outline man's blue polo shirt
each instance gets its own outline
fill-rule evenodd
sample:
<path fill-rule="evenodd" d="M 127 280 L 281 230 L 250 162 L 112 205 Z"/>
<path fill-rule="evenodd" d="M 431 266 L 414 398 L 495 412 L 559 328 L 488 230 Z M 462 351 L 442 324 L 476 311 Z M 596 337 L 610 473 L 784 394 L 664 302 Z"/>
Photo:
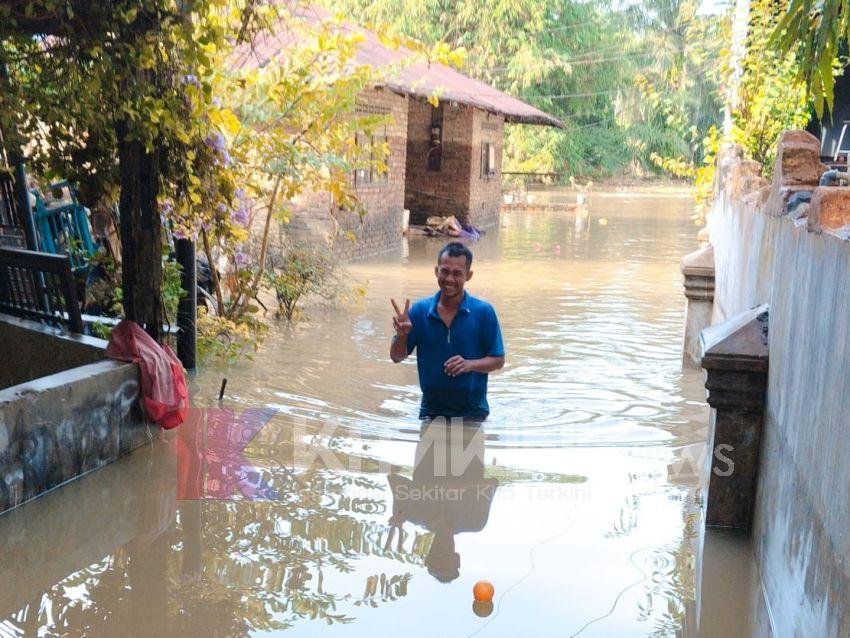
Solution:
<path fill-rule="evenodd" d="M 504 347 L 499 324 L 495 311 L 491 305 L 466 293 L 450 326 L 446 326 L 438 314 L 437 307 L 440 291 L 433 296 L 419 300 L 408 311 L 413 327 L 407 338 L 408 355 L 416 349 L 418 373 L 422 396 L 419 418 L 434 417 L 485 417 L 490 413 L 486 395 L 488 374 L 472 372 L 455 377 L 448 376 L 443 369 L 447 359 L 459 354 L 465 359 L 477 359 L 487 356 L 504 356 Z"/>

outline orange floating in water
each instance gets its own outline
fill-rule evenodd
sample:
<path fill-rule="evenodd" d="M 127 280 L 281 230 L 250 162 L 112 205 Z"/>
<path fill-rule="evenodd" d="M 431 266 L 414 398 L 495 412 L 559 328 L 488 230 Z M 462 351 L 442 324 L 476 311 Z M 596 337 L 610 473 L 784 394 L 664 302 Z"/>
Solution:
<path fill-rule="evenodd" d="M 481 602 L 487 602 L 492 601 L 494 594 L 494 587 L 489 581 L 479 581 L 474 584 L 473 590 L 474 600 Z"/>

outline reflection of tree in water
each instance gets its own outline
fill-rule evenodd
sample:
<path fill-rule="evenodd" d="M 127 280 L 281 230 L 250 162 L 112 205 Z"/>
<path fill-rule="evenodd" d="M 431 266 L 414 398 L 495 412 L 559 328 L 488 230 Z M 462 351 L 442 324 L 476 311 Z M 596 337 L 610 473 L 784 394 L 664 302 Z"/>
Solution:
<path fill-rule="evenodd" d="M 686 615 L 694 612 L 693 608 L 696 597 L 696 550 L 700 517 L 698 503 L 694 501 L 694 491 L 678 487 L 670 487 L 667 496 L 669 500 L 680 503 L 683 521 L 682 538 L 677 542 L 652 548 L 649 554 L 638 550 L 634 557 L 634 562 L 645 574 L 644 584 L 645 590 L 637 603 L 639 621 L 652 622 L 652 632 L 648 635 L 660 638 L 672 635 L 678 635 L 685 623 Z M 658 495 L 655 491 L 641 493 L 633 493 L 626 498 L 611 529 L 604 534 L 608 539 L 629 536 L 638 526 L 642 498 L 648 495 L 654 497 Z"/>
<path fill-rule="evenodd" d="M 611 529 L 603 534 L 607 538 L 616 538 L 628 536 L 638 526 L 639 496 L 634 494 L 628 496 L 624 499 L 624 503 L 620 507 L 618 517 L 614 522 Z"/>
<path fill-rule="evenodd" d="M 199 626 L 210 637 L 242 636 L 251 631 L 272 631 L 287 628 L 306 618 L 339 624 L 352 621 L 355 609 L 389 604 L 406 595 L 414 566 L 421 567 L 433 544 L 434 534 L 424 529 L 402 530 L 388 526 L 386 479 L 374 459 L 360 459 L 361 472 L 342 472 L 318 468 L 290 470 L 270 462 L 259 468 L 263 480 L 278 492 L 278 501 L 175 501 L 174 467 L 154 462 L 144 475 L 106 487 L 102 498 L 135 505 L 120 508 L 114 524 L 124 535 L 103 534 L 102 558 L 88 565 L 68 560 L 70 574 L 45 591 L 21 591 L 16 612 L 8 615 L 4 626 L 14 635 L 76 635 L 97 636 L 198 634 Z M 363 577 L 362 591 L 331 591 L 326 585 L 328 575 L 354 571 L 356 561 L 366 556 L 386 558 L 399 570 L 378 568 Z M 540 480 L 538 475 L 489 465 L 486 472 L 514 482 Z M 88 514 L 83 510 L 69 510 L 68 532 L 86 527 L 78 523 Z M 581 482 L 584 477 L 546 475 L 546 482 Z"/>
<path fill-rule="evenodd" d="M 324 591 L 325 570 L 347 573 L 354 570 L 353 561 L 364 555 L 387 557 L 401 564 L 421 564 L 422 556 L 412 551 L 417 543 L 399 544 L 392 548 L 384 547 L 383 538 L 388 532 L 386 525 L 376 518 L 384 512 L 383 484 L 362 475 L 348 475 L 317 469 L 294 473 L 282 468 L 269 467 L 270 482 L 281 495 L 281 501 L 214 502 L 205 504 L 204 537 L 205 574 L 214 574 L 217 579 L 241 590 L 243 603 L 251 599 L 261 601 L 265 609 L 273 612 L 275 617 L 266 619 L 268 629 L 288 627 L 301 618 L 320 619 L 330 622 L 350 622 L 354 618 L 336 612 L 337 606 L 347 596 Z M 400 576 L 378 576 L 393 585 L 382 587 L 381 595 L 363 595 L 370 605 L 393 600 L 406 594 L 407 574 Z M 356 494 L 347 493 L 356 488 Z"/>
<path fill-rule="evenodd" d="M 412 577 L 409 573 L 402 576 L 397 575 L 388 578 L 384 572 L 379 575 L 373 575 L 368 577 L 366 583 L 366 588 L 361 599 L 356 600 L 354 604 L 358 606 L 365 605 L 373 607 L 378 607 L 378 601 L 395 600 L 406 595 L 408 585 Z"/>
<path fill-rule="evenodd" d="M 345 475 L 324 470 L 295 472 L 269 467 L 270 479 L 283 497 L 278 501 L 186 501 L 170 516 L 152 516 L 148 520 L 167 521 L 160 529 L 150 530 L 115 550 L 99 562 L 75 572 L 22 607 L 8 619 L 15 626 L 39 627 L 48 635 L 84 635 L 91 636 L 196 634 L 200 625 L 209 636 L 237 636 L 253 630 L 281 630 L 303 619 L 318 619 L 330 623 L 350 622 L 353 617 L 337 610 L 341 603 L 374 606 L 391 602 L 406 595 L 410 574 L 377 573 L 366 577 L 363 597 L 355 598 L 348 592 L 328 592 L 324 584 L 328 570 L 345 573 L 353 571 L 353 560 L 366 555 L 386 557 L 401 565 L 420 565 L 428 544 L 416 534 L 389 544 L 389 527 L 380 519 L 385 507 L 385 484 L 360 475 Z"/>

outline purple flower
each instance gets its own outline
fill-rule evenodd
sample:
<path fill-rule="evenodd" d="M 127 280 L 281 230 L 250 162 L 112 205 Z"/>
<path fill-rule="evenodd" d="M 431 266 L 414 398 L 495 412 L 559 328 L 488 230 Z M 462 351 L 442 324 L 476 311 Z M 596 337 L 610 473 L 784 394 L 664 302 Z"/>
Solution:
<path fill-rule="evenodd" d="M 223 135 L 219 132 L 216 132 L 207 136 L 204 141 L 207 146 L 220 154 L 226 152 L 226 141 Z"/>
<path fill-rule="evenodd" d="M 250 220 L 249 214 L 247 209 L 241 206 L 240 207 L 232 211 L 230 217 L 231 221 L 243 227 L 247 227 Z"/>
<path fill-rule="evenodd" d="M 249 255 L 243 252 L 237 252 L 235 255 L 235 261 L 236 265 L 240 267 L 244 267 L 248 265 L 250 261 Z"/>
<path fill-rule="evenodd" d="M 160 214 L 163 215 L 170 215 L 174 211 L 174 207 L 173 203 L 169 200 L 165 200 L 159 204 Z"/>
<path fill-rule="evenodd" d="M 252 201 L 247 195 L 244 189 L 239 188 L 234 191 L 235 206 L 230 215 L 231 221 L 246 228 L 250 224 L 252 205 Z"/>
<path fill-rule="evenodd" d="M 191 85 L 201 89 L 201 84 L 197 76 L 193 74 L 187 74 L 183 76 L 183 83 L 187 85 Z"/>
<path fill-rule="evenodd" d="M 222 215 L 223 215 L 228 212 L 228 208 L 226 204 L 224 203 L 218 203 L 216 207 L 216 212 Z"/>
<path fill-rule="evenodd" d="M 230 167 L 232 160 L 227 149 L 227 142 L 221 132 L 215 132 L 215 133 L 207 136 L 204 141 L 205 145 L 209 148 L 215 151 L 221 163 L 224 167 Z"/>
<path fill-rule="evenodd" d="M 174 230 L 173 234 L 176 239 L 181 240 L 186 239 L 187 237 L 186 233 L 181 230 L 177 229 L 175 230 Z"/>

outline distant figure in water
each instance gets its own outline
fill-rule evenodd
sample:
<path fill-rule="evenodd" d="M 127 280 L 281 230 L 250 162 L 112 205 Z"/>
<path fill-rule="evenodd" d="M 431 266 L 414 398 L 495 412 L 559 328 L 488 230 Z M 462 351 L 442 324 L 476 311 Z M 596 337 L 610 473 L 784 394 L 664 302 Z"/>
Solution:
<path fill-rule="evenodd" d="M 467 293 L 463 287 L 472 277 L 472 251 L 460 242 L 448 243 L 439 253 L 435 273 L 439 290 L 436 294 L 418 301 L 411 307 L 409 298 L 402 309 L 393 298 L 391 303 L 395 311 L 393 322 L 396 333 L 392 340 L 390 355 L 393 362 L 400 363 L 416 349 L 418 374 L 422 395 L 419 418 L 428 421 L 439 418 L 447 420 L 455 418 L 480 422 L 488 416 L 487 388 L 488 374 L 503 367 L 505 351 L 496 312 L 490 304 Z"/>
<path fill-rule="evenodd" d="M 574 177 L 570 176 L 569 181 L 572 189 L 576 191 L 576 203 L 579 209 L 590 207 L 590 192 L 593 185 L 592 180 L 583 185 L 578 184 Z"/>

